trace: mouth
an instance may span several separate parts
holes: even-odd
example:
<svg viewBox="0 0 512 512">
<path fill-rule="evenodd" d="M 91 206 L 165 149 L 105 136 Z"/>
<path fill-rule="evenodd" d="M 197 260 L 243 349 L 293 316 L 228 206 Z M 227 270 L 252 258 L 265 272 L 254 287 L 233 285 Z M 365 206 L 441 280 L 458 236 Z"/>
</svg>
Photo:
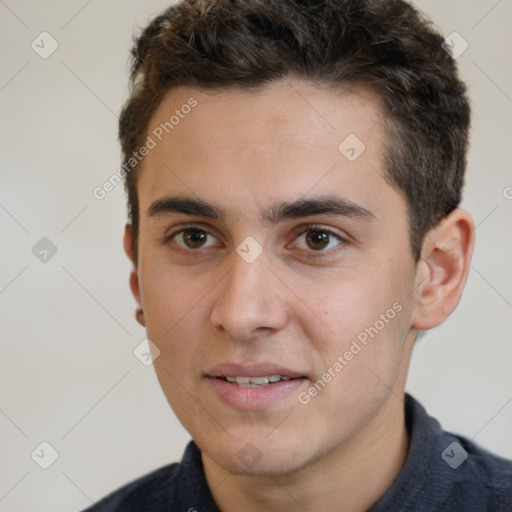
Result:
<svg viewBox="0 0 512 512">
<path fill-rule="evenodd" d="M 282 404 L 284 400 L 290 400 L 307 385 L 308 380 L 304 373 L 296 371 L 270 363 L 240 365 L 236 364 L 223 364 L 211 369 L 206 375 L 210 388 L 222 402 L 236 409 L 251 410 L 258 410 Z"/>
<path fill-rule="evenodd" d="M 234 376 L 218 377 L 218 378 L 236 386 L 243 388 L 253 388 L 266 387 L 279 382 L 283 382 L 293 380 L 291 377 L 279 375 L 271 375 L 267 376 L 257 376 L 253 377 L 247 376 Z"/>
</svg>

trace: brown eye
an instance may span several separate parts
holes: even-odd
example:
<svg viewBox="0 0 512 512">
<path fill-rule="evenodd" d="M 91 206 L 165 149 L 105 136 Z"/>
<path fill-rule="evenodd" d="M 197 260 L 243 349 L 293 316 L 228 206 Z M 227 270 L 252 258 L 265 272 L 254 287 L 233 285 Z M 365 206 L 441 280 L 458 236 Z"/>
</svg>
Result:
<svg viewBox="0 0 512 512">
<path fill-rule="evenodd" d="M 338 235 L 326 229 L 309 229 L 298 236 L 296 244 L 299 248 L 311 251 L 322 252 L 326 252 L 329 250 L 334 248 L 343 242 L 343 239 Z"/>
<path fill-rule="evenodd" d="M 305 239 L 307 244 L 310 249 L 316 250 L 320 250 L 325 248 L 329 243 L 330 239 L 330 235 L 324 232 L 320 231 L 309 231 L 306 235 Z"/>
<path fill-rule="evenodd" d="M 204 245 L 207 239 L 207 235 L 205 232 L 201 232 L 196 230 L 188 230 L 183 232 L 183 240 L 186 245 L 191 248 L 198 248 Z"/>
<path fill-rule="evenodd" d="M 172 237 L 178 245 L 186 249 L 199 249 L 209 247 L 217 244 L 217 240 L 210 234 L 206 231 L 194 228 L 187 228 L 175 233 Z"/>
</svg>

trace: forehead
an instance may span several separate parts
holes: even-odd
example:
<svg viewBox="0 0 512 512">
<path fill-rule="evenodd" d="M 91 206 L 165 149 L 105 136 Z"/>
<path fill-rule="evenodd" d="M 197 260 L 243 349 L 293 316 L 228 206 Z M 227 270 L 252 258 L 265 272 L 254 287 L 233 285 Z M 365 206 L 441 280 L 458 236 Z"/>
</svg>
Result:
<svg viewBox="0 0 512 512">
<path fill-rule="evenodd" d="M 198 195 L 211 202 L 229 202 L 235 211 L 236 204 L 246 209 L 251 205 L 295 199 L 309 193 L 320 194 L 338 190 L 358 202 L 382 203 L 389 193 L 399 194 L 385 182 L 382 161 L 384 147 L 383 118 L 377 94 L 365 88 L 338 91 L 321 89 L 300 81 L 276 82 L 257 91 L 246 91 L 233 89 L 207 92 L 192 88 L 178 88 L 168 91 L 150 120 L 146 135 L 153 140 L 154 146 L 142 163 L 138 187 L 141 212 L 164 193 Z"/>
<path fill-rule="evenodd" d="M 215 144 L 217 150 L 236 150 L 236 144 L 252 144 L 252 150 L 284 143 L 303 146 L 312 149 L 329 146 L 337 148 L 340 139 L 356 130 L 369 142 L 380 136 L 380 127 L 376 126 L 382 118 L 381 107 L 378 95 L 368 88 L 360 87 L 342 90 L 319 88 L 305 81 L 279 81 L 254 91 L 231 89 L 216 91 L 202 91 L 197 89 L 180 87 L 167 91 L 148 124 L 148 134 L 154 133 L 157 138 L 172 139 L 179 140 L 193 134 L 201 143 L 201 150 L 206 153 Z M 375 132 L 370 137 L 367 131 Z M 195 106 L 190 108 L 192 102 Z"/>
</svg>

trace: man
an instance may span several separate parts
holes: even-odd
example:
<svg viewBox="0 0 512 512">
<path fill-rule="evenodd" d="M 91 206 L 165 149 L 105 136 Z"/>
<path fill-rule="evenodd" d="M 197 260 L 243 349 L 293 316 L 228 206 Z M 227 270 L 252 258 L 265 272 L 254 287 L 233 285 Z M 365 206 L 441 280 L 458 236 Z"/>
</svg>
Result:
<svg viewBox="0 0 512 512">
<path fill-rule="evenodd" d="M 465 438 L 445 432 L 404 389 L 411 353 L 418 331 L 431 329 L 444 321 L 458 305 L 467 277 L 474 243 L 474 225 L 470 214 L 460 209 L 469 123 L 469 106 L 452 57 L 442 48 L 442 39 L 411 5 L 401 1 L 187 0 L 168 9 L 145 29 L 133 48 L 132 92 L 119 120 L 130 215 L 123 244 L 134 265 L 129 284 L 138 303 L 137 320 L 146 327 L 158 379 L 172 409 L 192 437 L 181 462 L 157 470 L 111 494 L 88 511 L 350 511 L 503 511 L 511 509 L 512 463 L 490 454 Z"/>
</svg>

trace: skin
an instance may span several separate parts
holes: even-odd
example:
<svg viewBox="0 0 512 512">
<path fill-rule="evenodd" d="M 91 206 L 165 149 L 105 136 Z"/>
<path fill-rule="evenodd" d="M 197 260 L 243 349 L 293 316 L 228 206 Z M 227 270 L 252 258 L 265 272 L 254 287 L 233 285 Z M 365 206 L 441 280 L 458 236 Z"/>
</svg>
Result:
<svg viewBox="0 0 512 512">
<path fill-rule="evenodd" d="M 129 283 L 142 312 L 137 317 L 161 352 L 154 364 L 160 384 L 174 412 L 201 449 L 206 478 L 220 510 L 331 510 L 365 511 L 385 493 L 401 469 L 407 453 L 408 438 L 404 422 L 403 393 L 412 349 L 418 329 L 429 329 L 441 323 L 457 306 L 467 277 L 474 240 L 472 218 L 466 211 L 455 210 L 425 237 L 421 260 L 415 264 L 410 247 L 407 204 L 402 194 L 385 181 L 382 157 L 386 141 L 379 102 L 372 92 L 361 88 L 343 92 L 322 90 L 300 81 L 278 82 L 256 92 L 228 91 L 206 93 L 189 87 L 169 90 L 149 123 L 147 135 L 193 95 L 199 103 L 144 159 L 137 184 L 141 216 L 136 260 L 130 225 L 126 226 L 124 246 L 135 266 Z M 397 303 L 401 310 L 306 404 L 300 403 L 295 392 L 267 407 L 244 411 L 226 404 L 214 392 L 206 375 L 215 364 L 228 363 L 274 362 L 305 375 L 299 391 L 306 392 L 349 349 L 356 337 Z M 370 217 L 318 214 L 270 222 L 263 215 L 283 203 L 306 199 L 324 200 L 328 196 L 342 197 L 372 213 Z M 205 201 L 224 213 L 220 219 L 163 210 L 150 216 L 150 206 L 167 197 L 185 197 Z M 352 132 L 367 146 L 355 161 L 349 161 L 337 147 Z M 263 252 L 249 264 L 235 249 L 249 236 L 256 240 Z M 190 248 L 182 234 L 168 236 L 194 222 L 193 235 L 205 230 L 204 246 Z M 260 459 L 248 466 L 237 454 L 248 442 Z M 324 249 L 310 237 L 316 234 L 329 242 Z"/>
</svg>

